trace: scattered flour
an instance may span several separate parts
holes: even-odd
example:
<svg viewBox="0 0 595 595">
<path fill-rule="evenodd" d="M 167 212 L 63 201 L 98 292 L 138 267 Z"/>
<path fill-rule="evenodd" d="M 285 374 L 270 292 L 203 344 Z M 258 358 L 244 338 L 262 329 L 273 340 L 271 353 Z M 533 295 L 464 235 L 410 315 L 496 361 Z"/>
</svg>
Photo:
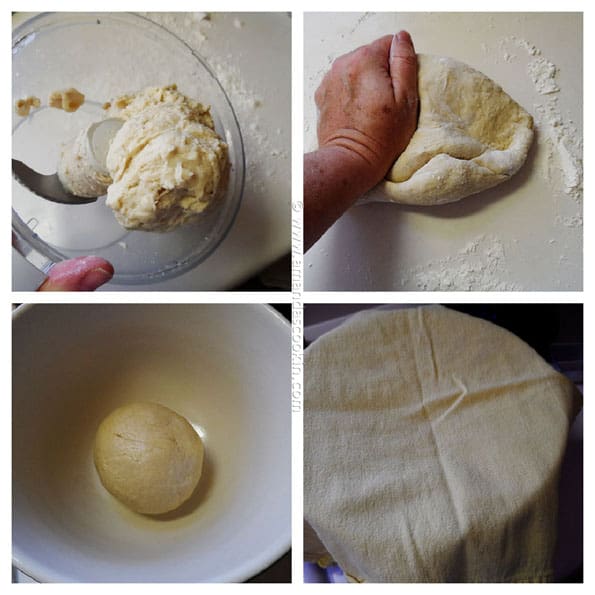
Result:
<svg viewBox="0 0 595 595">
<path fill-rule="evenodd" d="M 571 120 L 565 120 L 561 114 L 557 98 L 552 98 L 548 102 L 535 105 L 535 118 L 539 129 L 544 135 L 548 150 L 548 169 L 546 173 L 547 178 L 554 188 L 560 187 L 566 195 L 578 202 L 582 200 L 582 145 L 581 136 Z"/>
<path fill-rule="evenodd" d="M 499 41 L 498 45 L 506 60 L 508 43 L 526 51 L 528 56 L 527 71 L 532 81 L 536 94 L 541 97 L 539 102 L 534 105 L 534 113 L 538 135 L 538 141 L 546 146 L 547 155 L 545 176 L 549 184 L 577 202 L 582 201 L 582 180 L 583 174 L 582 151 L 582 135 L 571 119 L 564 117 L 560 109 L 558 95 L 562 92 L 557 82 L 558 67 L 544 56 L 539 48 L 525 39 L 509 36 Z M 574 220 L 582 219 L 578 214 Z"/>
<path fill-rule="evenodd" d="M 581 215 L 574 215 L 572 216 L 568 216 L 564 217 L 560 216 L 556 217 L 556 223 L 560 223 L 566 227 L 575 228 L 582 227 L 583 223 L 583 219 Z"/>
<path fill-rule="evenodd" d="M 455 254 L 444 257 L 410 269 L 401 280 L 401 286 L 415 286 L 417 290 L 428 291 L 514 291 L 524 289 L 518 284 L 507 281 L 502 277 L 506 270 L 504 264 L 506 259 L 504 245 L 496 236 L 483 234 L 471 241 Z"/>
<path fill-rule="evenodd" d="M 520 39 L 514 36 L 510 36 L 508 39 L 514 43 L 519 47 L 526 50 L 530 56 L 537 56 L 541 54 L 541 51 L 534 45 L 530 43 L 526 40 L 521 38 Z"/>
<path fill-rule="evenodd" d="M 487 47 L 485 43 L 481 43 L 482 50 L 484 54 L 491 54 L 496 60 L 500 56 L 507 63 L 512 63 L 518 59 L 517 55 L 509 51 L 511 48 L 508 47 L 508 38 L 502 38 L 498 40 L 497 45 L 500 53 L 493 53 L 491 49 Z"/>
<path fill-rule="evenodd" d="M 353 35 L 360 26 L 371 17 L 376 13 L 370 12 L 366 12 L 357 18 L 357 20 L 350 32 L 350 35 Z"/>
<path fill-rule="evenodd" d="M 557 69 L 553 63 L 546 59 L 540 56 L 538 56 L 528 62 L 528 71 L 532 79 L 538 94 L 545 95 L 559 92 L 560 90 L 555 80 Z"/>
<path fill-rule="evenodd" d="M 501 40 L 498 45 L 505 54 L 505 61 L 507 53 L 505 47 L 507 41 L 526 51 L 529 57 L 527 69 L 537 92 L 542 95 L 546 95 L 559 92 L 560 90 L 555 80 L 558 70 L 555 64 L 543 57 L 541 50 L 527 40 L 518 38 L 514 36 L 510 36 Z"/>
</svg>

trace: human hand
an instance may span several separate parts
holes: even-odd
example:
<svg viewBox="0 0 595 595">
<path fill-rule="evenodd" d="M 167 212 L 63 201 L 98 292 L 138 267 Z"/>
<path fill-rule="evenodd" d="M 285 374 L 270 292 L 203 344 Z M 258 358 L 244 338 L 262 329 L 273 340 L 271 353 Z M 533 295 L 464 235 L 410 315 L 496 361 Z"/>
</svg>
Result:
<svg viewBox="0 0 595 595">
<path fill-rule="evenodd" d="M 351 159 L 355 158 L 366 165 L 367 185 L 371 187 L 380 182 L 398 156 L 406 147 L 417 125 L 418 107 L 417 74 L 417 58 L 410 35 L 403 30 L 394 36 L 388 35 L 337 58 L 314 95 L 319 110 L 318 137 L 320 147 L 338 147 Z"/>
<path fill-rule="evenodd" d="M 114 272 L 113 266 L 107 260 L 94 256 L 85 256 L 63 261 L 55 264 L 49 271 L 47 278 L 38 289 L 38 291 L 93 291 L 111 279 Z"/>
</svg>

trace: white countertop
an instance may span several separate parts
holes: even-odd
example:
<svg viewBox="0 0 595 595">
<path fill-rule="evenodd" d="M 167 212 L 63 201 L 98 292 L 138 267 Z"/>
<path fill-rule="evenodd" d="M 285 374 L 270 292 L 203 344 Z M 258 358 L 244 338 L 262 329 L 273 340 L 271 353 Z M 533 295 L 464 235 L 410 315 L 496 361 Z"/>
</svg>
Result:
<svg viewBox="0 0 595 595">
<path fill-rule="evenodd" d="M 526 164 L 510 182 L 466 199 L 438 207 L 413 207 L 377 203 L 355 206 L 346 213 L 305 256 L 305 290 L 310 291 L 337 290 L 582 290 L 582 99 L 582 16 L 578 13 L 402 13 L 398 14 L 348 13 L 307 13 L 304 17 L 304 84 L 305 150 L 316 148 L 316 116 L 313 93 L 335 58 L 382 35 L 408 29 L 419 53 L 442 54 L 464 62 L 488 75 L 534 116 L 537 134 Z M 546 60 L 556 67 L 553 81 L 559 90 L 546 94 L 532 68 Z"/>
<path fill-rule="evenodd" d="M 246 184 L 241 208 L 230 233 L 211 257 L 190 272 L 165 282 L 146 285 L 125 286 L 109 283 L 100 289 L 109 291 L 136 290 L 210 290 L 230 288 L 257 273 L 290 250 L 291 170 L 291 20 L 287 13 L 210 13 L 208 19 L 202 18 L 204 13 L 152 13 L 145 15 L 168 29 L 189 44 L 213 70 L 230 98 L 239 121 L 246 152 Z M 19 291 L 34 290 L 44 277 L 13 250 L 13 289 Z M 13 16 L 13 24 L 17 25 L 30 15 L 20 13 Z"/>
</svg>

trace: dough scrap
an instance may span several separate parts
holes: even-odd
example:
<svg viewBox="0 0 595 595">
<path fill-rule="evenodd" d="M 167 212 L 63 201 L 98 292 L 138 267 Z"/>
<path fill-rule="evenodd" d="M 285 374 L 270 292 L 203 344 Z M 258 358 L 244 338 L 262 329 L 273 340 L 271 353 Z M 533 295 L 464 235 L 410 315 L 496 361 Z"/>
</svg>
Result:
<svg viewBox="0 0 595 595">
<path fill-rule="evenodd" d="M 465 64 L 450 58 L 420 54 L 418 58 L 418 83 L 420 102 L 420 110 L 418 126 L 409 144 L 393 165 L 381 187 L 389 201 L 415 205 L 435 205 L 456 201 L 506 181 L 519 170 L 526 158 L 533 139 L 533 118 L 523 108 L 504 92 L 502 88 L 482 73 Z"/>
<path fill-rule="evenodd" d="M 313 342 L 305 351 L 304 420 L 304 516 L 330 555 L 353 580 L 370 582 L 538 582 L 552 579 L 551 563 L 556 540 L 557 483 L 570 423 L 577 411 L 579 399 L 572 383 L 546 363 L 534 350 L 511 333 L 488 322 L 438 306 L 383 312 L 363 312 Z M 325 550 L 310 537 L 304 541 L 308 558 L 325 558 Z"/>
<path fill-rule="evenodd" d="M 55 91 L 50 94 L 48 102 L 50 107 L 61 109 L 67 112 L 72 113 L 79 109 L 85 100 L 85 95 L 81 93 L 73 87 L 67 89 Z"/>
<path fill-rule="evenodd" d="M 28 116 L 32 108 L 39 108 L 41 104 L 40 99 L 35 96 L 29 96 L 28 98 L 22 99 L 17 100 L 15 104 L 15 110 L 18 115 L 22 117 Z"/>
<path fill-rule="evenodd" d="M 145 514 L 159 514 L 175 510 L 192 495 L 199 481 L 202 471 L 204 448 L 200 438 L 186 419 L 164 406 L 148 402 L 139 402 L 118 408 L 105 418 L 97 431 L 94 452 L 95 465 L 103 485 L 114 496 L 133 511 Z"/>
</svg>

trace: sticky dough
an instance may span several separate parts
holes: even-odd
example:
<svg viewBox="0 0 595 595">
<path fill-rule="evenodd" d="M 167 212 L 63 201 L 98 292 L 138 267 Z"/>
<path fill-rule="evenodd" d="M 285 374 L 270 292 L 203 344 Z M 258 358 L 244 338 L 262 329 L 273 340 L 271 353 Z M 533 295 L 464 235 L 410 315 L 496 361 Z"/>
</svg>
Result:
<svg viewBox="0 0 595 595">
<path fill-rule="evenodd" d="M 108 151 L 106 164 L 113 181 L 108 189 L 106 203 L 113 211 L 120 224 L 129 229 L 167 231 L 194 219 L 225 192 L 229 174 L 228 147 L 216 132 L 209 108 L 180 93 L 175 85 L 164 87 L 152 87 L 135 94 L 122 96 L 112 101 L 108 111 L 109 116 L 126 120 L 114 138 Z"/>
</svg>

